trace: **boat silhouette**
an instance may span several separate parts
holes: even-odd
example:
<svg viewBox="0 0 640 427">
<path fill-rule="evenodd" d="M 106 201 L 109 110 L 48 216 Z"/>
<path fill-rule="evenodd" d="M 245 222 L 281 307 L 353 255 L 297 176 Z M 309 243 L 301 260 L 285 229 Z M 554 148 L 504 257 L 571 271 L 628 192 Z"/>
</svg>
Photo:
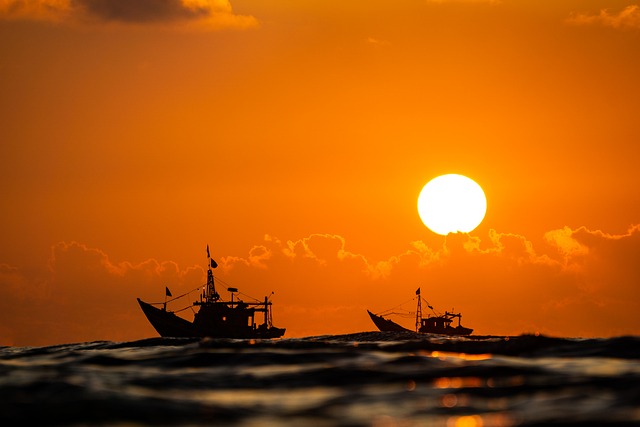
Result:
<svg viewBox="0 0 640 427">
<path fill-rule="evenodd" d="M 445 311 L 445 314 L 437 313 L 429 303 L 425 300 L 427 307 L 433 312 L 426 317 L 422 317 L 422 300 L 420 288 L 416 289 L 417 301 L 415 332 L 424 333 L 458 336 L 463 335 L 470 335 L 474 329 L 463 327 L 461 324 L 461 313 L 456 313 Z M 386 318 L 381 314 L 375 314 L 368 310 L 367 311 L 375 326 L 382 332 L 399 332 L 412 331 L 391 320 Z M 459 324 L 455 327 L 451 325 L 456 317 Z M 391 310 L 389 310 L 381 313 L 387 313 Z"/>
<path fill-rule="evenodd" d="M 207 244 L 208 269 L 207 274 L 207 282 L 205 286 L 167 301 L 166 297 L 172 297 L 170 290 L 166 288 L 164 303 L 148 303 L 136 298 L 143 312 L 156 331 L 163 337 L 201 337 L 224 338 L 278 338 L 284 335 L 286 329 L 274 327 L 272 323 L 272 303 L 266 295 L 263 301 L 257 300 L 246 302 L 234 296 L 239 293 L 237 288 L 230 287 L 226 290 L 230 293 L 230 300 L 223 300 L 216 290 L 213 271 L 218 265 L 210 256 L 209 248 Z M 173 311 L 167 310 L 167 303 L 186 296 L 195 291 L 200 291 L 199 299 L 189 306 Z M 180 317 L 175 313 L 191 308 L 198 307 L 192 322 Z M 256 317 L 261 313 L 264 321 L 258 325 Z"/>
</svg>

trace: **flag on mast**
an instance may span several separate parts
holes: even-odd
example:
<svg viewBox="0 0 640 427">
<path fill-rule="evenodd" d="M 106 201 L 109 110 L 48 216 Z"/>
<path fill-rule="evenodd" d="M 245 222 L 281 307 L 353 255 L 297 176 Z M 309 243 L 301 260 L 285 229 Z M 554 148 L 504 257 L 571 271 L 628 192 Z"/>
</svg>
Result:
<svg viewBox="0 0 640 427">
<path fill-rule="evenodd" d="M 172 295 L 168 287 L 166 287 L 166 296 L 168 297 L 172 297 Z"/>
<path fill-rule="evenodd" d="M 210 258 L 210 255 L 209 246 L 207 243 L 207 257 Z"/>
<path fill-rule="evenodd" d="M 211 268 L 215 268 L 214 269 L 218 266 L 215 260 L 211 259 L 210 260 L 210 264 Z"/>
<path fill-rule="evenodd" d="M 420 295 L 420 286 L 416 291 L 415 293 L 416 295 Z"/>
</svg>

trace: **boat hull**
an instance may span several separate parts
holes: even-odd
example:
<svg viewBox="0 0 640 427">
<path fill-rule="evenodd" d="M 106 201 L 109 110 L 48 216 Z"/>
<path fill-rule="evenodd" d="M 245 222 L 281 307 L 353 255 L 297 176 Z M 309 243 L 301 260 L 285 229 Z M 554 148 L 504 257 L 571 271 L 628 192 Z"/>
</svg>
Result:
<svg viewBox="0 0 640 427">
<path fill-rule="evenodd" d="M 381 316 L 375 314 L 367 310 L 368 313 L 371 319 L 378 329 L 383 332 L 414 332 L 406 328 L 405 328 L 398 324 Z"/>
<path fill-rule="evenodd" d="M 263 339 L 278 338 L 284 335 L 286 329 L 282 328 L 270 327 L 263 325 L 254 328 L 246 326 L 242 328 L 232 327 L 234 328 L 227 327 L 223 324 L 216 324 L 205 322 L 190 322 L 178 316 L 174 313 L 156 307 L 137 298 L 138 302 L 143 312 L 151 324 L 161 337 L 201 337 L 224 338 L 256 338 Z"/>
</svg>

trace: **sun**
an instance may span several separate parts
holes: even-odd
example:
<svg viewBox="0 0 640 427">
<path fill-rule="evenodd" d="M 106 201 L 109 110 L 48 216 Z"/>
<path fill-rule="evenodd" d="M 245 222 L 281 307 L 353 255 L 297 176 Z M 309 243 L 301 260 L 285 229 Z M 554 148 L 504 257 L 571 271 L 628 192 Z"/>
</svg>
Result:
<svg viewBox="0 0 640 427">
<path fill-rule="evenodd" d="M 424 224 L 432 231 L 443 236 L 453 232 L 471 232 L 483 221 L 486 212 L 487 202 L 483 189 L 476 182 L 469 178 L 458 174 L 449 174 L 436 177 L 427 183 L 422 190 L 418 198 L 418 212 Z"/>
</svg>

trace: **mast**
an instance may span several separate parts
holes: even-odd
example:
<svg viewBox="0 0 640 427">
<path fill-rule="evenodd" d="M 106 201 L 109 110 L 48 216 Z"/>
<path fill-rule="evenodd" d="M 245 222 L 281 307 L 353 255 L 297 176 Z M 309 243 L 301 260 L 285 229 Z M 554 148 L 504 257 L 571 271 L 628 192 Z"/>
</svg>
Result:
<svg viewBox="0 0 640 427">
<path fill-rule="evenodd" d="M 212 269 L 217 267 L 217 263 L 210 257 L 209 245 L 207 245 L 208 268 L 207 277 L 207 282 L 205 294 L 205 302 L 209 303 L 218 301 L 220 298 L 219 294 L 216 292 L 215 287 L 214 279 Z"/>
<path fill-rule="evenodd" d="M 415 327 L 416 329 L 416 333 L 417 331 L 418 333 L 422 323 L 422 316 L 421 299 L 420 288 L 416 289 L 417 300 L 416 319 L 416 323 Z"/>
<path fill-rule="evenodd" d="M 264 301 L 264 324 L 266 325 L 270 325 L 269 316 L 268 303 L 268 298 L 269 297 L 265 296 Z"/>
</svg>

